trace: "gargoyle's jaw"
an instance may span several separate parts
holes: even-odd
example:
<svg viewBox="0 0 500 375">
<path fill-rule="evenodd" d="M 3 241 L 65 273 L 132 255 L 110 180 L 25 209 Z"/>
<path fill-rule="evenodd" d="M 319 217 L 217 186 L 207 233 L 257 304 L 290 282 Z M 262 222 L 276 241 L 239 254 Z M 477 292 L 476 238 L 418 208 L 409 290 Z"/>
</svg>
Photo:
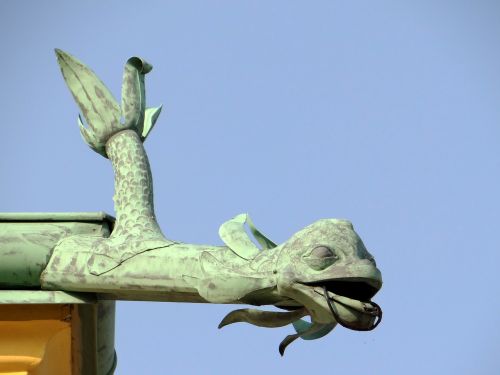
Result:
<svg viewBox="0 0 500 375">
<path fill-rule="evenodd" d="M 323 297 L 331 313 L 337 322 L 344 327 L 352 330 L 365 331 L 373 330 L 380 322 L 382 318 L 382 311 L 379 305 L 369 300 L 369 297 L 374 295 L 379 290 L 363 281 L 341 281 L 336 280 L 327 282 L 322 286 L 314 286 L 314 290 L 319 296 Z M 331 290 L 337 291 L 340 290 L 346 294 L 342 295 L 336 293 Z"/>
<path fill-rule="evenodd" d="M 306 308 L 310 314 L 313 321 L 323 324 L 327 324 L 338 323 L 347 328 L 355 330 L 370 330 L 376 327 L 380 321 L 382 312 L 379 306 L 370 300 L 380 288 L 382 284 L 380 278 L 337 278 L 311 282 L 296 282 L 288 285 L 282 292 Z"/>
</svg>

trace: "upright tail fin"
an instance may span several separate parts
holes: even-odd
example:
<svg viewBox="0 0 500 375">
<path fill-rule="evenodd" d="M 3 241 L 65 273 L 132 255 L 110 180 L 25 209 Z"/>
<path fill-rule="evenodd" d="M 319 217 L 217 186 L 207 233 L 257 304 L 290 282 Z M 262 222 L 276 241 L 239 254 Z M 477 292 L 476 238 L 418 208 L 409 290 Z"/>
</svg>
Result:
<svg viewBox="0 0 500 375">
<path fill-rule="evenodd" d="M 65 81 L 80 109 L 89 127 L 85 127 L 79 115 L 78 120 L 82 136 L 87 144 L 95 151 L 107 158 L 105 147 L 106 143 L 111 136 L 125 129 L 131 129 L 137 132 L 143 142 L 152 129 L 161 111 L 161 106 L 156 108 L 145 108 L 145 92 L 144 75 L 152 70 L 152 66 L 142 59 L 137 57 L 130 58 L 125 65 L 123 77 L 122 92 L 122 103 L 121 108 L 113 96 L 104 84 L 93 71 L 73 56 L 61 50 L 55 49 L 57 58 Z M 125 119 L 122 124 L 121 118 Z"/>
</svg>

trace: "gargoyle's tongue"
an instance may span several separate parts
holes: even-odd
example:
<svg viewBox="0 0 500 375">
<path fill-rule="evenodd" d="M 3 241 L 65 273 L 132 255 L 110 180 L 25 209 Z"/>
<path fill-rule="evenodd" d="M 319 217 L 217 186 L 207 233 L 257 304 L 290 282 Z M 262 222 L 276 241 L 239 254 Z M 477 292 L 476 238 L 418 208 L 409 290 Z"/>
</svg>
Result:
<svg viewBox="0 0 500 375">
<path fill-rule="evenodd" d="M 328 291 L 325 285 L 323 288 L 323 294 L 331 312 L 337 322 L 346 328 L 361 331 L 370 331 L 377 327 L 382 318 L 382 310 L 379 305 L 373 302 L 363 302 L 343 296 L 337 295 Z"/>
</svg>

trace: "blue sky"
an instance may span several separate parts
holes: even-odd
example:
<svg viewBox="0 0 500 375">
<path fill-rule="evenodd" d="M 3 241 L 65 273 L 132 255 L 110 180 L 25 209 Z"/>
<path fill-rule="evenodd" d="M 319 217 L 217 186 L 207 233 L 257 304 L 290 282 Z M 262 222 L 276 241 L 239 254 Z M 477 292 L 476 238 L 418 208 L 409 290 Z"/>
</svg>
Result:
<svg viewBox="0 0 500 375">
<path fill-rule="evenodd" d="M 3 0 L 0 5 L 2 135 L 0 139 L 1 211 L 112 211 L 113 184 L 110 163 L 92 151 L 81 141 L 76 122 L 78 110 L 60 75 L 53 51 L 55 47 L 68 51 L 89 65 L 119 98 L 122 68 L 128 56 L 139 55 L 155 66 L 147 78 L 148 105 L 164 104 L 163 112 L 146 145 L 154 175 L 156 213 L 167 237 L 187 242 L 219 244 L 218 225 L 237 214 L 249 211 L 256 225 L 277 242 L 283 242 L 295 232 L 319 218 L 349 218 L 376 259 L 385 282 L 375 300 L 384 310 L 384 321 L 374 332 L 362 333 L 338 328 L 321 340 L 295 342 L 281 359 L 276 346 L 292 328 L 266 329 L 240 324 L 217 330 L 219 321 L 233 306 L 120 302 L 117 311 L 116 344 L 119 361 L 117 374 L 158 373 L 227 374 L 303 373 L 372 374 L 492 374 L 500 371 L 499 233 L 500 149 L 500 7 L 495 1 L 347 1 L 299 1 L 142 1 L 28 2 Z"/>
</svg>

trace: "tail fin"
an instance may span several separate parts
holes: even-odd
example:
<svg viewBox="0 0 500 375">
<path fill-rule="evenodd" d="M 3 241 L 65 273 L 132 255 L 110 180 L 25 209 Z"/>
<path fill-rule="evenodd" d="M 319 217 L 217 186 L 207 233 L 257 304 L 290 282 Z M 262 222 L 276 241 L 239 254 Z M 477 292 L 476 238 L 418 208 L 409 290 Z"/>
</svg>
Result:
<svg viewBox="0 0 500 375">
<path fill-rule="evenodd" d="M 125 65 L 122 89 L 122 104 L 121 108 L 111 93 L 93 71 L 77 59 L 64 51 L 56 49 L 57 58 L 65 81 L 89 126 L 85 127 L 80 116 L 78 120 L 82 136 L 87 144 L 95 151 L 106 157 L 105 145 L 110 137 L 120 131 L 127 129 L 131 129 L 137 132 L 143 142 L 153 127 L 161 111 L 161 106 L 156 108 L 145 108 L 145 99 L 144 75 L 152 70 L 152 66 L 145 61 L 137 57 L 130 58 Z M 124 122 L 119 121 L 123 116 Z"/>
</svg>

